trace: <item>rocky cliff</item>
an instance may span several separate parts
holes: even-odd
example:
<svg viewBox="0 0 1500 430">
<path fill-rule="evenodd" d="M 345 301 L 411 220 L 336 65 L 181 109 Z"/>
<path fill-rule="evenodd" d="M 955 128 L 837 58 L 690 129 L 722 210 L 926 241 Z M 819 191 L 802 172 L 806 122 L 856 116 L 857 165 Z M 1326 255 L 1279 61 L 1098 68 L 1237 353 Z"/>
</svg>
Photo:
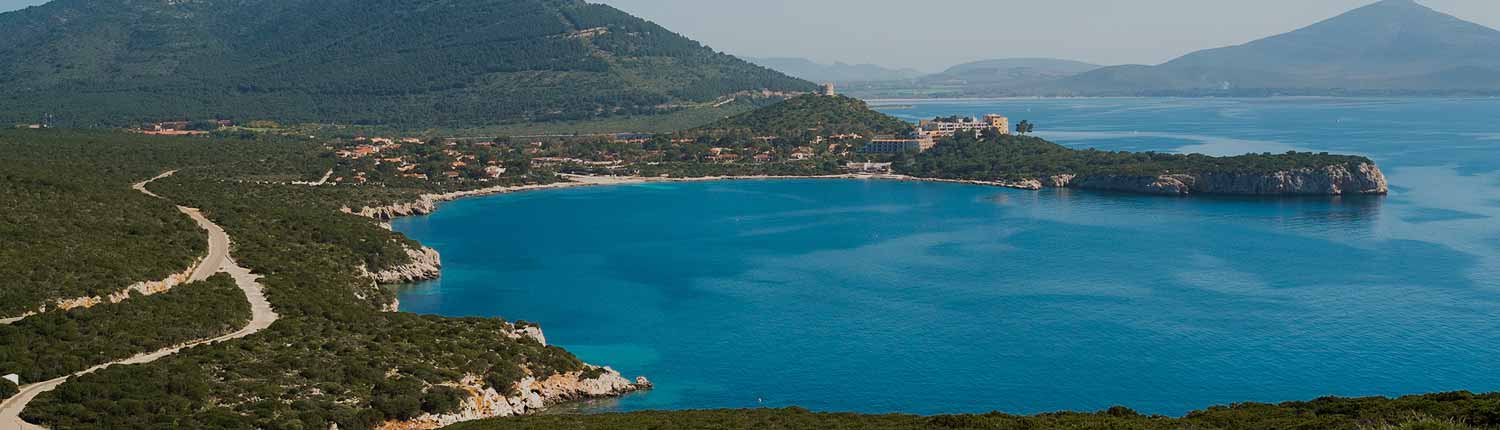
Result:
<svg viewBox="0 0 1500 430">
<path fill-rule="evenodd" d="M 430 430 L 461 422 L 487 418 L 513 416 L 535 413 L 549 406 L 564 402 L 616 396 L 652 388 L 651 382 L 644 377 L 638 377 L 632 382 L 613 369 L 586 364 L 583 370 L 539 378 L 527 376 L 503 393 L 485 385 L 481 376 L 470 374 L 453 383 L 444 385 L 460 389 L 468 393 L 457 411 L 441 414 L 426 413 L 410 420 L 385 422 L 376 428 L 380 430 Z M 529 337 L 545 344 L 545 338 L 539 328 L 533 325 L 519 326 L 501 334 L 509 338 Z"/>
<path fill-rule="evenodd" d="M 553 185 L 543 185 L 541 186 L 499 186 L 479 189 L 438 194 L 423 194 L 413 201 L 374 207 L 363 207 L 357 210 L 346 207 L 342 209 L 344 213 L 349 213 L 384 221 L 392 220 L 399 217 L 427 215 L 434 212 L 438 203 L 469 197 L 503 193 L 531 189 L 549 188 Z"/>
<path fill-rule="evenodd" d="M 1331 165 L 1320 168 L 1307 168 L 1267 173 L 1223 173 L 1144 175 L 1092 175 L 1086 176 L 1060 175 L 1039 179 L 1041 184 L 1048 187 L 1064 187 L 1168 195 L 1213 194 L 1242 195 L 1321 195 L 1384 194 L 1388 192 L 1388 184 L 1384 175 L 1376 165 L 1369 163 L 1360 163 L 1356 165 Z"/>
<path fill-rule="evenodd" d="M 364 207 L 356 211 L 349 208 L 343 208 L 344 212 L 384 221 L 388 221 L 400 217 L 426 215 L 436 211 L 436 202 L 427 195 L 423 195 L 415 201 L 375 207 Z"/>
<path fill-rule="evenodd" d="M 437 279 L 441 273 L 441 258 L 437 250 L 427 247 L 421 247 L 416 249 L 407 248 L 406 251 L 411 260 L 409 263 L 373 272 L 365 267 L 360 267 L 363 272 L 380 284 L 401 284 L 433 279 Z"/>
</svg>

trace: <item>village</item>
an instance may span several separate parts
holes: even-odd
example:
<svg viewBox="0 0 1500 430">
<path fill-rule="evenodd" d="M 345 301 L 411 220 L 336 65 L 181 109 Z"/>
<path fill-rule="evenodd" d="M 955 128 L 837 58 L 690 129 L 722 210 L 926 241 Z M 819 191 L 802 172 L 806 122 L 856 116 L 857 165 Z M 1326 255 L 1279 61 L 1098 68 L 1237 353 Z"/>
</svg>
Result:
<svg viewBox="0 0 1500 430">
<path fill-rule="evenodd" d="M 892 172 L 890 158 L 898 153 L 919 153 L 931 149 L 938 141 L 963 133 L 1011 133 L 1008 117 L 992 114 L 979 117 L 964 118 L 954 117 L 923 120 L 907 135 L 885 136 L 846 133 L 796 138 L 773 136 L 730 137 L 661 135 L 631 133 L 570 137 L 507 137 L 480 139 L 358 136 L 334 141 L 327 147 L 339 161 L 330 182 L 348 184 L 397 181 L 455 182 L 471 181 L 486 182 L 520 178 L 535 171 L 592 175 L 675 175 L 688 170 L 699 171 L 714 166 L 726 171 L 755 171 L 759 170 L 835 172 L 879 174 Z"/>
<path fill-rule="evenodd" d="M 893 159 L 930 150 L 943 140 L 959 135 L 1012 134 L 1010 119 L 998 113 L 972 117 L 953 116 L 925 119 L 892 135 L 893 127 L 885 127 L 887 134 L 832 128 L 798 129 L 776 134 L 755 134 L 742 129 L 698 129 L 668 134 L 628 133 L 564 136 L 525 136 L 482 138 L 356 135 L 330 136 L 325 148 L 336 162 L 326 181 L 333 184 L 406 183 L 441 184 L 524 180 L 534 172 L 544 176 L 553 173 L 624 176 L 639 175 L 664 176 L 712 174 L 718 172 L 745 174 L 776 172 L 786 174 L 891 173 Z M 230 120 L 172 120 L 145 124 L 131 131 L 160 136 L 199 136 L 215 133 L 289 131 L 270 121 L 253 121 L 242 125 Z M 817 95 L 838 101 L 833 85 L 825 84 Z M 1025 134 L 1031 125 L 1022 120 L 1016 131 Z"/>
</svg>

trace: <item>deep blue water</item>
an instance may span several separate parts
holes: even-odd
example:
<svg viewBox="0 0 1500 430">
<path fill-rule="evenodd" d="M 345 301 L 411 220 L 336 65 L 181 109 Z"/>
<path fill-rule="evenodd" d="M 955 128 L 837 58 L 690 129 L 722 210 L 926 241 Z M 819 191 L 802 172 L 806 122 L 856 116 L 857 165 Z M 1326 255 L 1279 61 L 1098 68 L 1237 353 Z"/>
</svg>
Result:
<svg viewBox="0 0 1500 430">
<path fill-rule="evenodd" d="M 496 316 L 540 322 L 550 339 L 590 361 L 654 379 L 657 391 L 591 406 L 592 410 L 802 406 L 817 410 L 929 413 L 1003 411 L 1097 410 L 1119 403 L 1145 412 L 1174 414 L 1227 402 L 1299 400 L 1326 395 L 1395 395 L 1453 390 L 1500 391 L 1500 191 L 1500 100 L 1395 99 L 1389 100 L 1299 99 L 1224 100 L 1106 99 L 921 102 L 884 110 L 906 118 L 997 112 L 1038 123 L 1039 134 L 1071 146 L 1222 154 L 1297 149 L 1362 154 L 1378 160 L 1395 187 L 1388 197 L 1254 199 L 1156 197 L 1061 190 L 1023 191 L 961 185 L 840 180 L 754 181 L 624 186 L 503 195 L 448 203 L 434 216 L 398 220 L 394 227 L 444 253 L 444 279 L 403 290 L 403 309 L 427 314 Z"/>
</svg>

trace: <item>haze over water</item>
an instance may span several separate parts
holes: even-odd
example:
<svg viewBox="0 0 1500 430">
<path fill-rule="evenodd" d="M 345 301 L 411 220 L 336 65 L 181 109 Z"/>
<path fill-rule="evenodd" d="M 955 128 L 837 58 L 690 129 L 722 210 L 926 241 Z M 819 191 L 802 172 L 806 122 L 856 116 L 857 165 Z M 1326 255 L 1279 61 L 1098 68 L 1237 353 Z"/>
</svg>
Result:
<svg viewBox="0 0 1500 430">
<path fill-rule="evenodd" d="M 1114 150 L 1203 152 L 1218 155 L 1296 149 L 1368 155 L 1380 164 L 1394 185 L 1390 196 L 1274 199 L 1139 196 L 1068 190 L 1025 191 L 949 184 L 816 180 L 657 184 L 502 195 L 448 203 L 433 216 L 398 220 L 394 228 L 443 252 L 444 279 L 402 290 L 402 310 L 434 314 L 496 316 L 540 322 L 550 340 L 589 361 L 653 379 L 658 390 L 592 406 L 588 410 L 611 410 L 801 406 L 817 410 L 918 413 L 1089 410 L 1125 405 L 1147 413 L 1175 414 L 1227 402 L 1303 400 L 1325 395 L 1399 395 L 1451 390 L 1500 391 L 1495 355 L 1500 342 L 1500 120 L 1500 101 L 1433 99 L 1123 99 L 894 102 L 883 111 L 911 120 L 938 115 L 1000 113 L 1038 123 L 1038 134 L 1066 145 Z"/>
</svg>

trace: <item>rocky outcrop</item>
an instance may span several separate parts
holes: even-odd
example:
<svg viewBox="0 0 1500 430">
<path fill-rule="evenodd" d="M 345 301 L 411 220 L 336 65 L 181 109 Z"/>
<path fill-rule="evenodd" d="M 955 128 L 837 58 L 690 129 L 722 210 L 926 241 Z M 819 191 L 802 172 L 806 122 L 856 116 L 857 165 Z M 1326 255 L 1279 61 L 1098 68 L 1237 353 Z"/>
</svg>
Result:
<svg viewBox="0 0 1500 430">
<path fill-rule="evenodd" d="M 426 215 L 435 212 L 438 203 L 469 197 L 488 195 L 533 189 L 556 188 L 567 183 L 557 184 L 536 185 L 528 186 L 501 186 L 438 194 L 423 194 L 413 201 L 373 207 L 365 207 L 355 210 L 347 207 L 341 208 L 343 212 L 380 220 L 387 221 L 402 217 Z"/>
<path fill-rule="evenodd" d="M 346 207 L 342 209 L 345 213 L 349 213 L 379 220 L 388 221 L 400 217 L 425 215 L 430 214 L 436 210 L 436 202 L 428 197 L 428 195 L 423 195 L 417 201 L 374 207 L 364 207 L 356 211 Z"/>
<path fill-rule="evenodd" d="M 1192 192 L 1215 194 L 1289 195 L 1385 194 L 1389 192 L 1387 179 L 1376 165 L 1369 163 L 1361 163 L 1357 165 L 1332 165 L 1317 169 L 1309 168 L 1278 172 L 1268 175 L 1226 174 L 1211 174 L 1201 175 L 1191 185 Z"/>
<path fill-rule="evenodd" d="M 386 422 L 375 428 L 381 430 L 430 430 L 462 422 L 488 418 L 514 416 L 536 413 L 549 406 L 565 402 L 617 396 L 632 392 L 652 389 L 652 383 L 644 377 L 638 377 L 633 381 L 627 380 L 618 372 L 608 367 L 586 365 L 584 370 L 554 375 L 540 379 L 530 376 L 525 377 L 504 394 L 487 385 L 479 375 L 469 374 L 457 382 L 445 385 L 463 390 L 469 394 L 456 412 L 440 414 L 427 413 L 410 420 Z M 518 326 L 503 334 L 509 337 L 524 336 L 533 337 L 545 343 L 541 330 L 534 325 Z"/>
<path fill-rule="evenodd" d="M 1061 188 L 1068 187 L 1076 176 L 1072 174 L 1061 174 L 1057 175 L 1054 175 L 1041 178 L 1039 181 L 1043 186 L 1053 188 Z"/>
<path fill-rule="evenodd" d="M 397 284 L 408 283 L 426 280 L 437 279 L 441 273 L 441 259 L 439 253 L 434 249 L 426 247 L 421 247 L 416 249 L 407 248 L 406 251 L 411 260 L 409 263 L 373 272 L 366 267 L 360 267 L 364 274 L 381 284 Z"/>
<path fill-rule="evenodd" d="M 1331 165 L 1320 168 L 1306 168 L 1267 173 L 1220 173 L 1145 175 L 1092 175 L 1088 176 L 1058 175 L 1039 179 L 1040 183 L 1048 187 L 1066 187 L 1163 195 L 1215 194 L 1238 195 L 1323 195 L 1384 194 L 1388 192 L 1388 184 L 1384 175 L 1376 165 L 1371 163 L 1361 163 L 1353 165 Z"/>
<path fill-rule="evenodd" d="M 1069 187 L 1100 190 L 1153 194 L 1176 195 L 1182 195 L 1189 194 L 1190 190 L 1188 183 L 1193 182 L 1193 177 L 1186 175 L 1136 176 L 1118 175 L 1101 175 L 1099 176 L 1087 176 L 1074 178 L 1068 183 Z"/>
<path fill-rule="evenodd" d="M 523 325 L 517 324 L 513 330 L 504 334 L 510 339 L 515 340 L 525 338 L 529 338 L 534 340 L 543 346 L 547 346 L 547 341 L 539 326 L 531 325 Z"/>
</svg>

